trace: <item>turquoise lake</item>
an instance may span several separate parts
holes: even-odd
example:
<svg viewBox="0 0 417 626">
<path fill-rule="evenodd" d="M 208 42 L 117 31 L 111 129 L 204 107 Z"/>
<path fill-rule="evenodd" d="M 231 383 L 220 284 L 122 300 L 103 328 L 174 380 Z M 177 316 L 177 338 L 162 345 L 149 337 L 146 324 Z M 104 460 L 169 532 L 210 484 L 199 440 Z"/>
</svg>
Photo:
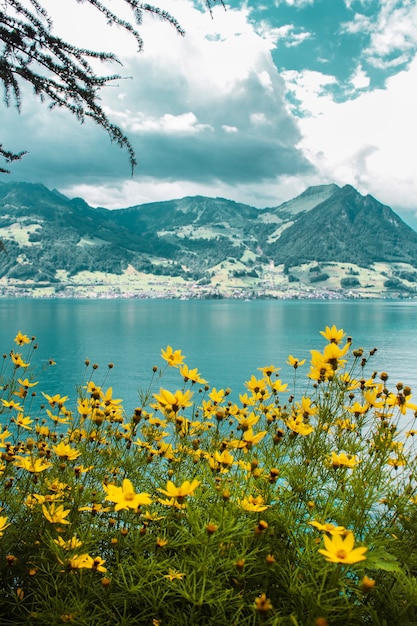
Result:
<svg viewBox="0 0 417 626">
<path fill-rule="evenodd" d="M 153 300 L 126 300 L 0 299 L 0 328 L 1 354 L 18 348 L 12 341 L 19 330 L 30 336 L 35 335 L 39 346 L 36 356 L 39 389 L 49 394 L 61 393 L 76 399 L 76 386 L 83 384 L 86 358 L 99 365 L 93 378 L 95 384 L 101 385 L 111 361 L 115 364 L 104 386 L 113 386 L 113 396 L 124 400 L 125 409 L 130 412 L 138 403 L 138 387 L 145 387 L 150 380 L 153 365 L 164 366 L 159 352 L 169 344 L 175 349 L 181 349 L 190 368 L 198 367 L 201 375 L 217 388 L 229 386 L 236 395 L 244 391 L 244 382 L 262 366 L 273 364 L 281 368 L 280 377 L 285 382 L 291 382 L 293 371 L 285 362 L 289 354 L 308 361 L 298 374 L 302 379 L 308 374 L 309 349 L 322 349 L 326 342 L 318 331 L 335 324 L 353 338 L 353 347 L 363 347 L 366 355 L 373 347 L 379 348 L 366 371 L 388 371 L 392 387 L 399 380 L 417 388 L 417 301 L 329 301 Z M 161 381 L 156 380 L 155 391 L 161 385 L 175 389 L 181 387 L 181 379 L 173 367 Z M 52 357 L 58 364 L 43 371 L 41 366 Z"/>
</svg>

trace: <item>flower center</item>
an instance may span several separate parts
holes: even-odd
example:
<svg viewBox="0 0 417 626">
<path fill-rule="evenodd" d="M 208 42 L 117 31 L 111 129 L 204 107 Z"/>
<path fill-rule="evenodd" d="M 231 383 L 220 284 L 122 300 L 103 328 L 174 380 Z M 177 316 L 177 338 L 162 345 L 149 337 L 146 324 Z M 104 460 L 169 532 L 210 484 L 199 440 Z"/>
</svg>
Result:
<svg viewBox="0 0 417 626">
<path fill-rule="evenodd" d="M 336 552 L 336 555 L 338 557 L 336 558 L 345 560 L 347 556 L 347 554 L 346 550 L 342 549 L 341 549 Z"/>
</svg>

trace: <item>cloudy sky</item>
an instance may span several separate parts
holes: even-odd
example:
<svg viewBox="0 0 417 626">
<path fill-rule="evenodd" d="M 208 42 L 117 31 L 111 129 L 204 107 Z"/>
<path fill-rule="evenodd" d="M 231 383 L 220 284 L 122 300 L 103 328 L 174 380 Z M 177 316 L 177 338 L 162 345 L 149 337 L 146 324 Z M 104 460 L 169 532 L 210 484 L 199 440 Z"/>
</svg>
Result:
<svg viewBox="0 0 417 626">
<path fill-rule="evenodd" d="M 144 40 L 144 50 L 138 54 L 136 42 L 118 29 L 108 27 L 95 10 L 74 0 L 45 0 L 41 3 L 50 9 L 56 33 L 79 45 L 117 52 L 124 66 L 112 69 L 127 77 L 102 90 L 102 102 L 111 120 L 123 128 L 137 151 L 138 165 L 132 178 L 126 152 L 111 144 L 106 133 L 90 122 L 81 126 L 65 111 L 50 111 L 25 91 L 21 114 L 0 104 L 0 142 L 9 149 L 30 151 L 20 163 L 12 164 L 12 175 L 0 177 L 0 182 L 19 180 L 41 182 L 72 197 L 81 196 L 92 205 L 114 208 L 196 194 L 225 197 L 260 207 L 275 206 L 299 194 L 308 186 L 328 183 L 349 184 L 391 206 L 409 223 L 417 228 L 417 2 L 407 0 L 225 0 L 227 11 L 216 5 L 211 17 L 200 0 L 160 0 L 153 3 L 173 13 L 187 33 L 181 38 L 169 24 L 147 16 L 139 30 Z M 124 0 L 105 0 L 108 7 L 124 10 Z"/>
</svg>

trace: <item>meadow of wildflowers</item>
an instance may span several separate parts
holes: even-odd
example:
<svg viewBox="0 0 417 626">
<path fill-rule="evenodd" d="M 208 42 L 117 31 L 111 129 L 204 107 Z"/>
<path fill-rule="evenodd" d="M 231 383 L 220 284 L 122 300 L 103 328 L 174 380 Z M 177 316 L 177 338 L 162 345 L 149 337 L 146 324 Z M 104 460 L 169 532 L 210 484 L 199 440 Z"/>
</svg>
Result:
<svg viewBox="0 0 417 626">
<path fill-rule="evenodd" d="M 160 354 L 161 364 L 150 368 L 149 383 L 139 392 L 138 405 L 132 415 L 124 413 L 122 400 L 114 396 L 110 385 L 112 364 L 103 372 L 88 361 L 78 392 L 62 388 L 61 394 L 50 395 L 36 375 L 36 340 L 18 332 L 11 351 L 3 355 L 0 382 L 0 586 L 0 624 L 147 625 L 151 626 L 216 625 L 347 626 L 351 625 L 414 626 L 417 622 L 417 523 L 416 410 L 409 387 L 371 369 L 374 350 L 357 349 L 344 331 L 333 326 L 321 331 L 322 348 L 311 350 L 310 364 L 290 355 L 286 363 L 259 367 L 244 385 L 238 402 L 232 401 L 226 382 L 223 389 L 212 388 L 195 365 L 187 365 L 181 350 L 167 346 Z M 163 386 L 166 368 L 178 373 L 176 389 Z"/>
</svg>

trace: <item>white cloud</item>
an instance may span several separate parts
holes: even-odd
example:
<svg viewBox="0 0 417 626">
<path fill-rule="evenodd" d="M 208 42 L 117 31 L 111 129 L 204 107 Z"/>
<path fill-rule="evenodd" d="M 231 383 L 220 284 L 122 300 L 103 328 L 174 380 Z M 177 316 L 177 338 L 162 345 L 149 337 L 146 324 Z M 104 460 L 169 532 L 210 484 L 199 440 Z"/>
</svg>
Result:
<svg viewBox="0 0 417 626">
<path fill-rule="evenodd" d="M 350 82 L 355 90 L 364 89 L 370 86 L 370 78 L 368 74 L 363 70 L 362 65 L 359 65 L 350 79 Z"/>
<path fill-rule="evenodd" d="M 119 30 L 106 27 L 91 29 L 91 16 L 87 19 L 92 35 L 89 45 L 100 47 L 102 34 L 106 34 L 108 47 L 115 47 L 124 62 L 121 73 L 132 78 L 102 90 L 102 102 L 111 120 L 123 128 L 136 149 L 139 164 L 134 176 L 137 186 L 148 180 L 171 184 L 172 180 L 187 181 L 190 188 L 206 185 L 215 195 L 218 189 L 250 184 L 252 191 L 257 180 L 262 190 L 267 180 L 273 184 L 283 176 L 291 177 L 309 170 L 309 165 L 296 146 L 300 137 L 296 121 L 290 114 L 285 102 L 284 83 L 271 57 L 272 44 L 260 36 L 249 19 L 249 12 L 245 7 L 218 11 L 212 20 L 207 12 L 195 10 L 193 0 L 175 0 L 175 14 L 188 32 L 185 38 L 179 37 L 172 28 L 156 19 L 147 19 L 140 29 L 145 41 L 144 53 L 137 55 L 126 33 L 121 39 Z M 103 186 L 103 197 L 110 200 L 109 185 L 114 186 L 116 197 L 120 188 L 139 189 L 122 183 L 130 174 L 126 154 L 111 146 L 105 134 L 91 123 L 80 126 L 76 120 L 61 112 L 50 113 L 36 101 L 25 98 L 18 128 L 7 121 L 14 118 L 6 111 L 4 143 L 14 148 L 14 139 L 21 139 L 17 149 L 29 148 L 30 153 L 15 170 L 21 179 L 39 181 L 62 190 L 84 183 L 93 195 Z M 57 30 L 69 38 L 75 33 L 83 46 L 89 44 L 81 40 L 85 21 L 76 32 L 77 21 L 88 6 L 70 0 L 77 11 L 67 14 L 67 21 L 56 9 L 58 5 L 47 0 L 60 19 L 56 21 Z M 173 10 L 169 0 L 158 0 L 158 5 Z M 33 127 L 34 112 L 41 112 L 34 134 Z M 114 7 L 120 6 L 120 0 L 114 0 Z"/>
<path fill-rule="evenodd" d="M 86 184 L 75 184 L 61 187 L 60 191 L 69 198 L 82 197 L 93 207 L 100 206 L 112 209 L 122 208 L 152 202 L 174 199 L 197 195 L 222 197 L 260 208 L 276 206 L 294 197 L 304 191 L 307 186 L 324 182 L 314 177 L 307 177 L 279 176 L 275 180 L 265 181 L 261 186 L 257 183 L 242 183 L 230 185 L 220 180 L 216 181 L 216 185 L 200 183 L 187 180 L 163 181 L 156 178 L 145 177 L 140 180 L 126 180 L 116 184 L 112 183 L 102 185 Z"/>
<path fill-rule="evenodd" d="M 356 4 L 360 3 L 361 5 L 366 7 L 366 6 L 370 5 L 373 1 L 374 0 L 344 0 L 345 5 L 347 9 L 351 9 L 354 4 Z"/>
<path fill-rule="evenodd" d="M 289 6 L 298 8 L 302 8 L 306 6 L 314 4 L 314 0 L 274 0 L 274 4 L 278 9 L 280 5 L 285 4 Z"/>
<path fill-rule="evenodd" d="M 226 125 L 222 125 L 221 128 L 225 131 L 223 132 L 230 133 L 234 133 L 238 132 L 238 128 L 235 126 Z"/>
<path fill-rule="evenodd" d="M 352 21 L 342 24 L 341 28 L 342 32 L 353 34 L 362 33 L 369 35 L 369 44 L 363 51 L 364 57 L 374 66 L 381 69 L 395 67 L 408 61 L 411 54 L 417 49 L 417 5 L 414 0 L 386 0 L 381 3 L 379 12 L 372 16 L 356 13 Z"/>
<path fill-rule="evenodd" d="M 300 146 L 304 153 L 316 167 L 323 178 L 341 184 L 351 183 L 361 191 L 370 193 L 390 205 L 411 209 L 416 207 L 417 187 L 415 172 L 417 137 L 416 103 L 417 55 L 408 68 L 387 80 L 385 88 L 363 93 L 355 99 L 340 103 L 335 102 L 330 96 L 321 94 L 319 89 L 310 88 L 309 73 L 306 77 L 296 76 L 297 95 L 302 99 L 304 108 L 313 114 L 300 119 L 299 125 L 303 136 Z M 320 79 L 314 82 L 320 86 Z"/>
<path fill-rule="evenodd" d="M 271 123 L 267 118 L 263 112 L 257 112 L 250 114 L 250 121 L 253 125 L 258 126 L 260 125 L 271 124 Z"/>
<path fill-rule="evenodd" d="M 395 52 L 405 52 L 410 50 L 414 50 L 417 43 L 417 6 L 415 2 L 406 1 L 399 3 L 392 0 L 382 4 L 381 11 L 374 30 L 371 37 L 371 44 L 366 52 L 373 57 L 386 57 Z"/>
<path fill-rule="evenodd" d="M 259 83 L 263 86 L 265 90 L 269 92 L 273 92 L 273 84 L 270 75 L 267 70 L 262 70 L 258 75 Z"/>
<path fill-rule="evenodd" d="M 342 23 L 340 28 L 341 32 L 352 34 L 363 33 L 367 33 L 371 32 L 372 28 L 372 22 L 371 17 L 365 15 L 360 13 L 356 13 L 351 21 Z"/>
<path fill-rule="evenodd" d="M 291 48 L 311 36 L 307 30 L 289 24 L 274 29 L 265 22 L 255 25 L 245 2 L 238 9 L 218 10 L 213 21 L 207 12 L 196 10 L 192 0 L 158 0 L 157 4 L 174 12 L 188 33 L 181 39 L 170 26 L 157 19 L 146 19 L 140 30 L 145 42 L 144 52 L 137 56 L 137 45 L 121 29 L 107 28 L 88 4 L 65 0 L 75 10 L 63 12 L 56 0 L 45 0 L 55 17 L 57 32 L 86 46 L 117 50 L 125 65 L 115 70 L 134 79 L 119 82 L 117 86 L 103 90 L 103 103 L 114 121 L 126 129 L 138 152 L 139 168 L 130 180 L 126 155 L 108 144 L 107 137 L 90 123 L 81 127 L 61 111 L 52 112 L 24 97 L 21 118 L 2 111 L 2 142 L 13 150 L 29 148 L 31 152 L 16 168 L 16 172 L 29 172 L 26 180 L 40 180 L 70 196 L 81 195 L 92 205 L 118 207 L 188 195 L 219 195 L 261 207 L 277 205 L 303 191 L 306 186 L 332 182 L 355 185 L 362 193 L 371 193 L 391 206 L 416 210 L 417 186 L 415 171 L 417 136 L 416 108 L 417 58 L 410 64 L 416 39 L 417 6 L 414 0 L 382 0 L 378 15 L 371 19 L 360 13 L 345 27 L 345 33 L 368 34 L 370 44 L 351 77 L 347 96 L 358 96 L 345 102 L 334 102 L 330 88 L 337 85 L 337 78 L 329 73 L 288 70 L 279 74 L 271 54 L 278 43 Z M 370 90 L 367 60 L 380 67 L 405 63 L 409 66 L 388 80 L 384 89 Z M 313 0 L 276 0 L 275 7 L 285 4 L 297 8 L 313 4 Z M 119 0 L 111 0 L 115 9 L 127 4 Z M 358 7 L 358 1 L 344 0 L 352 9 Z"/>
<path fill-rule="evenodd" d="M 337 84 L 336 77 L 316 71 L 307 70 L 303 71 L 289 70 L 280 73 L 286 83 L 287 91 L 295 97 L 298 105 L 288 105 L 295 112 L 300 112 L 308 116 L 315 115 L 320 116 L 322 113 L 324 101 L 332 101 L 331 96 L 327 94 L 326 86 Z"/>
<path fill-rule="evenodd" d="M 305 41 L 311 38 L 312 34 L 303 28 L 298 27 L 292 24 L 287 24 L 277 27 L 271 26 L 268 21 L 262 20 L 257 26 L 257 30 L 264 40 L 268 42 L 272 47 L 276 47 L 279 43 L 283 43 L 288 48 L 294 47 L 299 45 Z"/>
<path fill-rule="evenodd" d="M 162 133 L 167 135 L 176 134 L 196 134 L 208 130 L 210 131 L 215 130 L 208 124 L 199 123 L 196 116 L 192 111 L 177 115 L 166 113 L 159 117 L 153 117 L 147 116 L 141 112 L 133 112 L 129 110 L 121 111 L 107 108 L 106 113 L 120 125 L 126 133 Z"/>
</svg>

